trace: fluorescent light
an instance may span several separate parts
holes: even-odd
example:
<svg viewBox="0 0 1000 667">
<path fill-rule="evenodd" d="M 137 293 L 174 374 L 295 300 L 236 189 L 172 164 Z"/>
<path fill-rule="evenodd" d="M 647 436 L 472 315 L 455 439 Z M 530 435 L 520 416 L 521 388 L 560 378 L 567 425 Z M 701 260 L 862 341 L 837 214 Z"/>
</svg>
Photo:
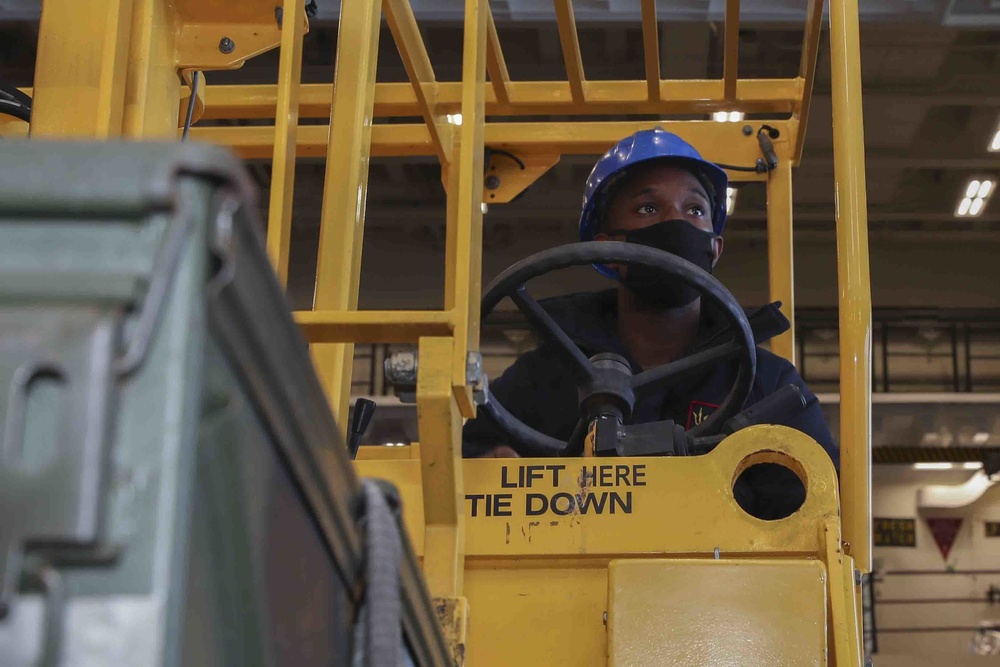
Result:
<svg viewBox="0 0 1000 667">
<path fill-rule="evenodd" d="M 462 116 L 461 112 L 456 114 L 447 114 L 446 117 L 448 123 L 459 126 L 462 125 Z"/>
<path fill-rule="evenodd" d="M 990 145 L 989 150 L 993 152 L 1000 151 L 1000 129 L 995 134 Z"/>
<path fill-rule="evenodd" d="M 989 441 L 990 437 L 990 432 L 978 432 L 972 436 L 972 441 L 974 445 L 984 445 Z"/>
<path fill-rule="evenodd" d="M 732 187 L 727 187 L 726 209 L 727 215 L 731 215 L 734 211 L 736 198 L 737 194 L 737 190 Z"/>
<path fill-rule="evenodd" d="M 744 118 L 744 113 L 740 112 L 732 111 L 734 112 L 730 112 L 728 118 L 729 122 L 741 122 Z"/>
<path fill-rule="evenodd" d="M 485 215 L 488 211 L 488 205 L 484 202 L 482 203 L 481 204 L 481 212 Z"/>
<path fill-rule="evenodd" d="M 995 183 L 992 179 L 974 179 L 969 181 L 964 191 L 965 195 L 961 200 L 956 210 L 955 215 L 959 217 L 968 216 L 978 216 L 985 208 L 986 201 L 992 193 Z"/>
<path fill-rule="evenodd" d="M 924 462 L 920 463 L 915 463 L 912 467 L 916 470 L 949 470 L 954 467 L 952 463 L 942 462 L 944 463 L 934 462 Z"/>
<path fill-rule="evenodd" d="M 713 120 L 717 122 L 727 122 L 729 116 L 728 112 L 721 111 L 713 113 Z"/>
<path fill-rule="evenodd" d="M 978 470 L 983 468 L 983 462 L 967 462 L 963 463 L 963 469 L 968 470 Z"/>
</svg>

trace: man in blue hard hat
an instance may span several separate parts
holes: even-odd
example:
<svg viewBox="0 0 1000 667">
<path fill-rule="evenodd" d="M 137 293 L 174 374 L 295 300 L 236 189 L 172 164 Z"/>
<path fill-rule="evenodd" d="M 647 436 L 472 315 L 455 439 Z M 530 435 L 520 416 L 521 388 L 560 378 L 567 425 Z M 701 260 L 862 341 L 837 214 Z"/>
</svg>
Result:
<svg viewBox="0 0 1000 667">
<path fill-rule="evenodd" d="M 579 229 L 581 241 L 614 240 L 646 245 L 676 254 L 710 273 L 722 254 L 728 180 L 725 170 L 701 158 L 697 150 L 678 136 L 658 128 L 638 132 L 620 141 L 597 162 L 586 184 Z M 678 281 L 662 278 L 638 267 L 597 266 L 599 272 L 618 281 L 618 288 L 601 292 L 576 294 L 543 301 L 544 308 L 587 355 L 610 351 L 626 357 L 636 374 L 685 356 L 724 325 L 713 321 L 709 312 L 703 312 L 698 291 Z M 575 381 L 545 345 L 520 357 L 502 376 L 490 382 L 490 393 L 518 419 L 537 430 L 564 441 L 569 439 L 580 416 Z M 670 419 L 691 429 L 719 406 L 732 386 L 738 366 L 727 362 L 636 403 L 631 420 L 632 424 Z M 806 410 L 774 420 L 808 434 L 828 451 L 836 464 L 839 456 L 816 399 L 790 362 L 758 347 L 756 377 L 747 403 L 747 407 L 789 383 L 797 385 L 807 400 Z M 522 454 L 485 417 L 468 422 L 463 433 L 463 451 L 466 456 L 517 456 Z M 790 324 L 774 303 L 747 314 L 757 344 L 786 331 Z"/>
</svg>

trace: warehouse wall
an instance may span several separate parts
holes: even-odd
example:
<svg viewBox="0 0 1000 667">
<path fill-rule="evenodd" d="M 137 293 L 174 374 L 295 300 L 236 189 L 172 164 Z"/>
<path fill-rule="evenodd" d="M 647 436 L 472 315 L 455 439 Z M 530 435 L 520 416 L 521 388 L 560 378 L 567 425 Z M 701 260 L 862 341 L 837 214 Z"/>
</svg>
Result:
<svg viewBox="0 0 1000 667">
<path fill-rule="evenodd" d="M 974 627 L 982 620 L 1000 621 L 1000 604 L 991 605 L 986 602 L 986 592 L 991 584 L 1000 585 L 1000 574 L 968 575 L 961 572 L 980 570 L 1000 570 L 1000 538 L 985 538 L 984 521 L 1000 521 L 1000 485 L 994 485 L 977 501 L 966 507 L 952 510 L 918 510 L 917 505 L 917 490 L 927 484 L 956 484 L 967 480 L 971 473 L 940 471 L 914 471 L 908 466 L 876 466 L 874 474 L 873 514 L 882 518 L 916 518 L 916 547 L 876 547 L 874 554 L 878 573 L 875 584 L 879 655 L 876 665 L 914 665 L 918 662 L 893 661 L 892 656 L 905 656 L 914 661 L 919 657 L 935 665 L 966 664 L 958 661 L 969 656 L 969 643 L 973 633 L 965 630 L 953 632 L 889 632 L 894 629 Z M 925 520 L 925 516 L 962 518 L 963 522 L 947 561 L 943 559 Z M 983 602 L 913 604 L 894 604 L 881 601 L 925 599 L 964 599 L 979 599 Z M 940 574 L 907 575 L 905 571 L 932 571 Z"/>
</svg>

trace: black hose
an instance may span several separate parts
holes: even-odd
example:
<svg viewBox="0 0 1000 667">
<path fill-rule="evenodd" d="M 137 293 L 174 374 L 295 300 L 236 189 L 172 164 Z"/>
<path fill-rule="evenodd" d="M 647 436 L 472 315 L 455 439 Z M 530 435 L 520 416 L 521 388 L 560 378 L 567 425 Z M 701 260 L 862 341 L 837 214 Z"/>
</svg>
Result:
<svg viewBox="0 0 1000 667">
<path fill-rule="evenodd" d="M 19 119 L 26 122 L 30 122 L 32 109 L 32 101 L 30 97 L 19 90 L 15 87 L 8 84 L 0 83 L 0 112 Z"/>
<path fill-rule="evenodd" d="M 192 75 L 191 92 L 187 109 L 181 140 L 186 141 L 188 137 L 192 123 L 194 110 L 196 104 L 198 87 L 200 75 L 200 71 L 194 71 Z"/>
</svg>

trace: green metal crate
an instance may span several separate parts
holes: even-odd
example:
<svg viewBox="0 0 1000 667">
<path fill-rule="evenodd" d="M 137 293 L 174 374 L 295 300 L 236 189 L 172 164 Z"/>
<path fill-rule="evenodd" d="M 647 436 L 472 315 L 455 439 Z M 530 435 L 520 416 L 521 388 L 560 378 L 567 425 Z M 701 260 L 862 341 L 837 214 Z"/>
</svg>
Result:
<svg viewBox="0 0 1000 667">
<path fill-rule="evenodd" d="M 349 665 L 363 571 L 363 536 L 353 517 L 359 486 L 300 335 L 262 247 L 252 189 L 239 162 L 220 150 L 192 144 L 0 143 L 0 600 L 6 611 L 0 623 L 0 665 Z M 415 664 L 444 664 L 446 652 L 412 552 L 404 539 L 402 575 L 403 630 Z"/>
</svg>

